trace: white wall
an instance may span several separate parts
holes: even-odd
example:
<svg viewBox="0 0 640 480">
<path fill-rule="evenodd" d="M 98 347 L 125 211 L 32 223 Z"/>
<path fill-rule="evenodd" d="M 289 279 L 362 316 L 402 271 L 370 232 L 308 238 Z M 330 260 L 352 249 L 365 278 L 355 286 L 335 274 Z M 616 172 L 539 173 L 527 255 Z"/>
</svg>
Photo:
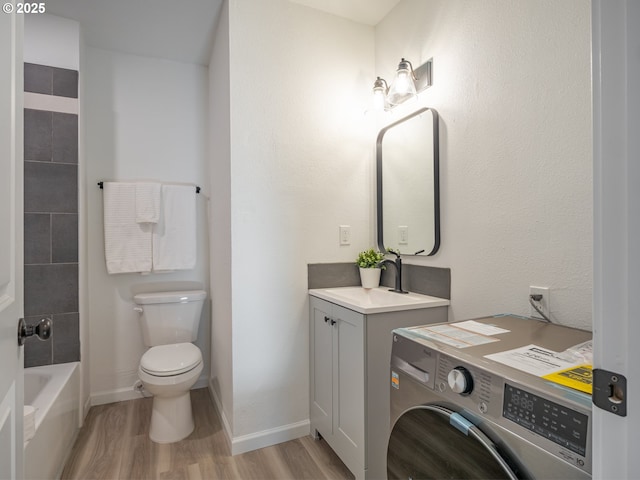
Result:
<svg viewBox="0 0 640 480">
<path fill-rule="evenodd" d="M 497 313 L 528 314 L 529 285 L 551 287 L 551 315 L 556 322 L 591 330 L 592 280 L 592 181 L 590 27 L 590 2 L 586 0 L 546 1 L 536 0 L 471 2 L 460 0 L 403 0 L 376 28 L 376 73 L 389 80 L 403 55 L 417 66 L 433 56 L 433 86 L 421 95 L 421 103 L 439 110 L 440 116 L 442 246 L 437 256 L 406 262 L 452 268 L 451 319 L 462 319 Z"/>
<path fill-rule="evenodd" d="M 225 423 L 225 429 L 231 437 L 233 418 L 232 330 L 231 251 L 231 232 L 230 133 L 229 22 L 229 10 L 227 2 L 223 2 L 216 28 L 209 70 L 210 172 L 211 195 L 210 224 L 212 321 L 211 354 L 211 387 L 215 401 Z"/>
<path fill-rule="evenodd" d="M 102 214 L 102 192 L 96 185 L 98 181 L 148 179 L 170 182 L 198 183 L 208 194 L 207 138 L 207 72 L 204 67 L 95 49 L 85 48 L 85 113 L 87 209 L 88 213 L 89 311 L 91 326 L 90 350 L 92 403 L 100 403 L 129 398 L 132 386 L 137 379 L 139 360 L 145 350 L 132 298 L 135 292 L 199 287 L 208 290 L 208 249 L 207 204 L 204 194 L 198 197 L 198 264 L 195 270 L 144 276 L 137 274 L 108 275 L 105 268 Z M 206 365 L 201 378 L 204 386 L 209 375 L 210 308 L 207 304 L 203 313 L 197 345 L 201 348 Z"/>
<path fill-rule="evenodd" d="M 373 145 L 364 112 L 373 78 L 373 28 L 281 0 L 258 2 L 250 0 L 229 0 L 230 163 L 229 191 L 216 200 L 228 204 L 231 238 L 221 238 L 222 250 L 212 249 L 212 285 L 231 280 L 231 309 L 224 308 L 224 318 L 214 317 L 214 323 L 225 322 L 232 331 L 232 386 L 221 384 L 224 403 L 232 395 L 232 407 L 224 405 L 225 414 L 231 414 L 233 452 L 308 433 L 308 341 L 307 262 L 354 261 L 358 251 L 373 244 L 372 219 Z M 352 246 L 339 247 L 338 225 L 352 225 Z M 216 176 L 217 161 L 222 161 L 223 175 L 227 175 L 225 144 L 218 159 L 212 151 L 212 176 Z M 215 68 L 224 68 L 226 51 L 218 57 L 214 54 Z M 212 88 L 225 87 L 225 78 L 219 86 L 213 81 Z M 225 263 L 230 250 L 231 270 Z M 223 112 L 217 118 L 224 123 Z"/>
<path fill-rule="evenodd" d="M 47 14 L 30 14 L 25 16 L 24 55 L 24 62 L 76 70 L 80 70 L 80 24 L 76 21 Z"/>
</svg>

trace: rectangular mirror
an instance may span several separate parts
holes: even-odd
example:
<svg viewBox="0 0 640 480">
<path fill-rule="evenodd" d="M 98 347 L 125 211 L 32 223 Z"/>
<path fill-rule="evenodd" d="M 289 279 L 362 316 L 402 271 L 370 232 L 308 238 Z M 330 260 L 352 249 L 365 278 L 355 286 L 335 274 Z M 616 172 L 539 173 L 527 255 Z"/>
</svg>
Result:
<svg viewBox="0 0 640 480">
<path fill-rule="evenodd" d="M 377 138 L 376 154 L 377 190 L 377 229 L 378 247 L 383 253 L 391 249 L 404 255 L 435 255 L 440 245 L 439 168 L 438 112 L 431 108 L 422 108 L 402 119 L 389 125 L 381 130 Z"/>
</svg>

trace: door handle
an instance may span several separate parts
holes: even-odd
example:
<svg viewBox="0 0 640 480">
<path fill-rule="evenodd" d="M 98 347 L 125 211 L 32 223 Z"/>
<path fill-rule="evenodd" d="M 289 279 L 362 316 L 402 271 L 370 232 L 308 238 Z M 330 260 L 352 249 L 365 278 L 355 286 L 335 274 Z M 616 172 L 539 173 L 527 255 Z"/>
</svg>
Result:
<svg viewBox="0 0 640 480">
<path fill-rule="evenodd" d="M 50 338 L 52 331 L 52 321 L 48 318 L 42 318 L 37 325 L 27 325 L 25 321 L 21 318 L 18 324 L 18 345 L 20 346 L 24 345 L 26 338 L 35 335 L 42 341 L 46 341 Z"/>
</svg>

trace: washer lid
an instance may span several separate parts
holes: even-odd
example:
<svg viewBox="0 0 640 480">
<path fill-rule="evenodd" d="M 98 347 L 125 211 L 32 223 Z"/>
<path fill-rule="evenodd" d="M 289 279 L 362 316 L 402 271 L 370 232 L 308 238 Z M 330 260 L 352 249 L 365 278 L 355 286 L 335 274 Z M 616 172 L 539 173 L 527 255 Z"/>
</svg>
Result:
<svg viewBox="0 0 640 480">
<path fill-rule="evenodd" d="M 202 361 L 202 356 L 199 348 L 191 343 L 181 343 L 177 344 L 173 344 L 156 346 L 151 348 L 142 356 L 140 364 L 142 370 L 152 375 L 159 376 L 172 376 L 181 374 L 193 369 Z"/>
</svg>

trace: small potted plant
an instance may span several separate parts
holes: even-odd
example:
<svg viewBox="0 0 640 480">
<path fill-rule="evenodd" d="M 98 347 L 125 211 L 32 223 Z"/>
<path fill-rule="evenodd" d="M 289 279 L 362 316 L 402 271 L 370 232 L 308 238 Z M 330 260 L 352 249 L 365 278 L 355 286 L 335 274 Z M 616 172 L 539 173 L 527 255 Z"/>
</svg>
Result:
<svg viewBox="0 0 640 480">
<path fill-rule="evenodd" d="M 374 288 L 378 287 L 380 282 L 381 270 L 385 268 L 384 265 L 379 264 L 384 258 L 384 254 L 371 248 L 359 253 L 357 259 L 356 263 L 359 267 L 361 282 L 363 288 Z"/>
</svg>

